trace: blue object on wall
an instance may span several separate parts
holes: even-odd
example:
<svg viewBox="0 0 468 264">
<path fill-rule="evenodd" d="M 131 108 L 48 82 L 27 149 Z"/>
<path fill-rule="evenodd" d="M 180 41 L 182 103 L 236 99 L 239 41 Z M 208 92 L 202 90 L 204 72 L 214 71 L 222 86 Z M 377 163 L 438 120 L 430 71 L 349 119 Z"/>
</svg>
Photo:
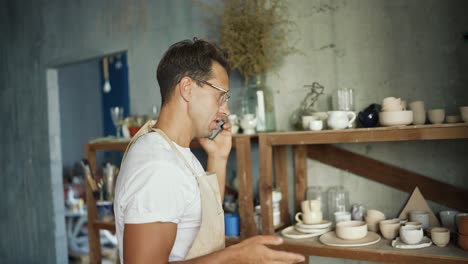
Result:
<svg viewBox="0 0 468 264">
<path fill-rule="evenodd" d="M 108 70 L 111 89 L 107 94 L 102 88 L 105 84 L 103 67 L 101 67 L 101 72 L 103 77 L 101 82 L 102 104 L 103 121 L 104 125 L 103 127 L 105 136 L 116 135 L 116 130 L 110 114 L 110 108 L 117 106 L 123 107 L 124 111 L 124 117 L 129 116 L 130 108 L 128 73 L 127 55 L 125 53 L 121 53 L 108 56 Z M 103 59 L 101 59 L 101 64 L 102 66 Z"/>
<path fill-rule="evenodd" d="M 225 220 L 225 235 L 228 236 L 239 236 L 240 232 L 240 219 L 239 214 L 225 214 L 224 218 Z"/>
</svg>

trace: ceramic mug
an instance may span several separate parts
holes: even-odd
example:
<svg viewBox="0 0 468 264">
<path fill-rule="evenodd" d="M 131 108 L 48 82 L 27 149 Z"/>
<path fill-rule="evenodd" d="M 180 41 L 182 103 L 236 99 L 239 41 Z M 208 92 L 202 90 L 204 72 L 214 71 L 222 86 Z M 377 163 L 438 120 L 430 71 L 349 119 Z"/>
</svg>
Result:
<svg viewBox="0 0 468 264">
<path fill-rule="evenodd" d="M 422 228 L 425 229 L 429 228 L 430 225 L 429 220 L 429 213 L 425 211 L 410 211 L 409 213 L 410 217 L 410 221 L 416 221 L 421 223 L 422 224 Z"/>
<path fill-rule="evenodd" d="M 295 219 L 298 223 L 311 224 L 316 224 L 321 222 L 323 218 L 322 212 L 321 211 L 319 212 L 312 212 L 306 213 L 300 212 L 295 215 Z"/>
<path fill-rule="evenodd" d="M 334 130 L 349 128 L 353 126 L 353 122 L 354 122 L 356 118 L 356 114 L 354 112 L 350 111 L 329 111 L 328 114 L 329 114 L 327 122 L 328 126 L 329 127 Z"/>
<path fill-rule="evenodd" d="M 321 212 L 321 201 L 319 200 L 305 200 L 301 202 L 301 208 L 303 213 L 317 212 Z"/>
</svg>

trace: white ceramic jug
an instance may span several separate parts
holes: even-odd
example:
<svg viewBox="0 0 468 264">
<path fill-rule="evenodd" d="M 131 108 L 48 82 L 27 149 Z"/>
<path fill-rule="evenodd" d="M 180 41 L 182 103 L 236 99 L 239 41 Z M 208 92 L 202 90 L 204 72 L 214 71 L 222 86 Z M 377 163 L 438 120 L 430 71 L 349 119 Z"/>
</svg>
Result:
<svg viewBox="0 0 468 264">
<path fill-rule="evenodd" d="M 257 122 L 257 118 L 252 114 L 245 114 L 242 118 L 240 124 L 241 128 L 242 127 L 244 135 L 245 134 L 255 134 L 255 129 Z"/>
<path fill-rule="evenodd" d="M 350 127 L 352 127 L 353 122 L 356 118 L 356 114 L 354 112 L 350 111 L 329 111 L 328 114 L 328 120 L 327 122 L 328 126 L 334 130 L 343 129 Z"/>
</svg>

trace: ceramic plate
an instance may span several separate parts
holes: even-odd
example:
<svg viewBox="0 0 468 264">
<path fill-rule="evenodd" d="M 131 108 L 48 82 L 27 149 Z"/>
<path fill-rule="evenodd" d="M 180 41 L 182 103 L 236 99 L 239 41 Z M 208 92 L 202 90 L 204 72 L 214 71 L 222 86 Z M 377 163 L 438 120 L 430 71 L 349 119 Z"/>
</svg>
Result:
<svg viewBox="0 0 468 264">
<path fill-rule="evenodd" d="M 322 233 L 322 234 L 327 232 L 330 231 L 330 228 L 313 228 L 315 229 L 309 228 L 302 228 L 296 225 L 293 227 L 298 231 L 304 233 Z"/>
<path fill-rule="evenodd" d="M 294 226 L 289 226 L 281 231 L 281 234 L 286 237 L 296 239 L 301 239 L 314 237 L 319 236 L 323 234 L 328 231 L 327 229 L 322 232 L 318 233 L 303 233 L 296 230 L 295 230 Z"/>
<path fill-rule="evenodd" d="M 400 238 L 398 237 L 394 240 L 392 241 L 392 245 L 394 248 L 407 249 L 416 249 L 428 247 L 432 244 L 432 242 L 428 237 L 424 236 L 422 240 L 417 244 L 407 244 L 400 240 Z"/>
<path fill-rule="evenodd" d="M 311 224 L 297 223 L 296 226 L 300 228 L 307 229 L 322 229 L 330 227 L 332 223 L 330 221 L 326 220 L 323 220 L 319 223 L 315 224 Z"/>
<path fill-rule="evenodd" d="M 371 232 L 369 231 L 365 238 L 354 240 L 347 240 L 341 239 L 337 237 L 335 232 L 329 232 L 321 236 L 319 240 L 325 245 L 343 247 L 350 247 L 365 246 L 377 243 L 381 240 L 381 238 L 377 233 Z"/>
</svg>

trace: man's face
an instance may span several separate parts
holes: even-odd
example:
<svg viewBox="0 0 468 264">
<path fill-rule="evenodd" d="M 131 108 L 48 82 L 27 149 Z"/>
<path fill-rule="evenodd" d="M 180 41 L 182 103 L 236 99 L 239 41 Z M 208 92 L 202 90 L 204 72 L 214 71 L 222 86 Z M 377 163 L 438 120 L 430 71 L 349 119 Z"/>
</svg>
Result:
<svg viewBox="0 0 468 264">
<path fill-rule="evenodd" d="M 227 74 L 223 67 L 218 62 L 213 62 L 212 71 L 213 73 L 211 78 L 203 81 L 208 83 L 200 82 L 201 86 L 198 86 L 196 81 L 194 79 L 193 88 L 195 99 L 191 102 L 190 111 L 194 125 L 195 133 L 196 133 L 195 137 L 209 137 L 217 127 L 217 121 L 224 120 L 226 116 L 230 114 L 230 112 L 227 103 L 224 99 L 226 96 L 224 92 L 209 85 L 210 84 L 227 91 L 229 90 L 229 79 Z"/>
</svg>

